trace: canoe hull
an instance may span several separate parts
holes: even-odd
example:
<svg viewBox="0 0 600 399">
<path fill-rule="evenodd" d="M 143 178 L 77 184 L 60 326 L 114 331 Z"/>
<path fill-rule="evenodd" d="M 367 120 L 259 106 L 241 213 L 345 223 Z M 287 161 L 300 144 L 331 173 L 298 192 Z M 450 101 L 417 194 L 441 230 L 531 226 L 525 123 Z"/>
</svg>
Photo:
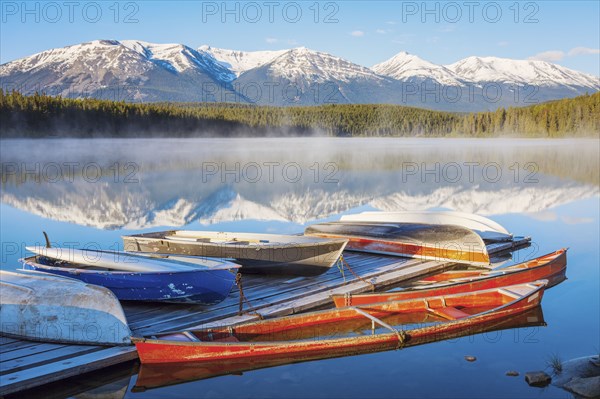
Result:
<svg viewBox="0 0 600 399">
<path fill-rule="evenodd" d="M 194 332 L 211 338 L 218 337 L 221 342 L 182 342 L 171 340 L 133 338 L 141 361 L 147 364 L 193 362 L 204 362 L 267 358 L 279 356 L 286 354 L 293 356 L 313 356 L 328 352 L 334 352 L 339 356 L 351 354 L 357 351 L 383 351 L 402 347 L 407 344 L 430 340 L 441 334 L 458 333 L 466 328 L 474 328 L 513 315 L 519 314 L 538 306 L 542 298 L 546 282 L 541 282 L 526 288 L 527 293 L 510 302 L 493 309 L 479 314 L 421 328 L 406 331 L 406 338 L 403 343 L 399 335 L 394 332 L 390 333 L 339 338 L 331 338 L 299 340 L 302 336 L 302 328 L 330 324 L 364 317 L 352 307 L 308 313 L 233 326 L 234 334 L 256 335 L 258 340 L 265 335 L 270 336 L 271 341 L 245 342 L 228 342 L 228 329 Z M 467 300 L 461 296 L 449 297 L 428 298 L 428 300 L 403 301 L 371 305 L 363 309 L 375 317 L 389 316 L 394 313 L 425 311 L 431 308 L 452 306 L 453 301 Z M 469 300 L 472 306 L 479 306 L 491 300 L 492 290 L 469 294 Z M 289 336 L 297 339 L 288 340 Z"/>
<path fill-rule="evenodd" d="M 45 273 L 29 272 L 14 273 L 0 270 L 0 296 L 1 300 L 0 313 L 0 334 L 16 338 L 47 342 L 94 345 L 130 345 L 130 331 L 121 305 L 112 292 L 105 288 L 86 284 L 77 280 L 50 275 Z"/>
<path fill-rule="evenodd" d="M 174 272 L 147 273 L 102 271 L 52 266 L 51 260 L 41 257 L 31 257 L 22 260 L 24 269 L 41 271 L 58 275 L 77 279 L 89 284 L 99 285 L 110 289 L 120 300 L 141 301 L 155 301 L 179 303 L 190 303 L 206 305 L 212 305 L 220 302 L 228 296 L 235 281 L 235 275 L 228 270 L 190 269 L 186 271 Z"/>
<path fill-rule="evenodd" d="M 174 372 L 173 364 L 142 364 L 138 373 L 138 377 L 132 392 L 141 392 L 151 389 L 193 381 L 207 379 L 224 375 L 237 374 L 244 372 L 294 363 L 298 363 L 339 357 L 360 355 L 383 350 L 379 348 L 372 350 L 357 348 L 350 350 L 338 350 L 334 348 L 328 348 L 328 350 L 310 355 L 304 355 L 292 356 L 286 353 L 279 355 L 274 355 L 267 358 L 255 358 L 215 362 L 177 363 L 177 371 Z M 417 345 L 457 338 L 469 335 L 518 328 L 546 326 L 541 306 L 498 321 L 483 324 L 478 327 L 462 329 L 453 334 L 441 334 L 431 335 L 429 340 L 416 340 L 408 341 L 404 347 L 409 347 Z"/>
<path fill-rule="evenodd" d="M 474 214 L 452 211 L 400 211 L 396 212 L 370 211 L 357 214 L 345 215 L 341 217 L 340 221 L 367 222 L 400 223 L 432 224 L 434 225 L 455 225 L 464 227 L 472 230 L 478 233 L 484 240 L 492 242 L 505 241 L 511 241 L 512 235 L 502 226 L 490 219 Z"/>
<path fill-rule="evenodd" d="M 282 275 L 313 276 L 322 274 L 329 270 L 338 260 L 346 244 L 346 240 L 325 240 L 308 243 L 303 243 L 302 238 L 298 238 L 298 242 L 290 242 L 275 246 L 266 245 L 224 244 L 205 242 L 188 242 L 168 240 L 164 238 L 170 232 L 157 232 L 123 237 L 124 247 L 127 251 L 219 258 L 230 258 L 243 267 L 239 271 L 246 273 Z"/>
<path fill-rule="evenodd" d="M 418 224 L 389 223 L 331 222 L 313 225 L 306 228 L 304 235 L 328 238 L 348 239 L 347 250 L 354 251 L 407 257 L 425 260 L 464 263 L 482 266 L 488 266 L 490 262 L 485 244 L 479 235 L 468 229 L 458 226 L 445 226 Z"/>
<path fill-rule="evenodd" d="M 484 272 L 478 277 L 474 277 L 469 281 L 450 283 L 440 283 L 433 286 L 425 286 L 407 290 L 392 292 L 361 294 L 332 295 L 332 299 L 336 307 L 354 306 L 391 301 L 399 301 L 407 299 L 456 294 L 496 288 L 518 284 L 522 284 L 539 280 L 548 280 L 547 289 L 566 279 L 567 250 L 560 250 L 525 263 L 513 266 L 513 269 L 509 268 L 502 274 L 489 275 L 488 272 Z M 522 268 L 529 263 L 536 266 Z M 448 272 L 451 276 L 454 272 Z"/>
</svg>

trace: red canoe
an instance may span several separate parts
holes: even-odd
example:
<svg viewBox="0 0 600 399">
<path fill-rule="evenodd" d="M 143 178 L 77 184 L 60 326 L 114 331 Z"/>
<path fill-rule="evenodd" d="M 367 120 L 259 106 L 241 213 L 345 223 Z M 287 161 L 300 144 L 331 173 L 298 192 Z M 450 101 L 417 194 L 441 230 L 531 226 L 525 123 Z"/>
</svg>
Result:
<svg viewBox="0 0 600 399">
<path fill-rule="evenodd" d="M 141 365 L 135 385 L 131 392 L 142 392 L 152 389 L 231 374 L 240 375 L 244 372 L 294 363 L 299 363 L 320 360 L 347 355 L 359 355 L 373 352 L 368 350 L 362 351 L 358 348 L 351 353 L 340 353 L 334 348 L 325 353 L 291 355 L 286 353 L 266 358 L 238 359 L 216 362 L 179 363 L 175 368 L 173 363 L 159 364 L 145 364 Z M 546 326 L 541 305 L 524 312 L 498 320 L 482 324 L 475 328 L 464 328 L 454 333 L 438 334 L 432 335 L 420 340 L 411 340 L 405 343 L 406 347 L 458 338 L 474 334 L 479 334 L 511 329 L 531 327 Z M 320 331 L 319 336 L 330 336 L 340 329 L 336 326 L 326 326 Z M 364 321 L 355 319 L 353 324 L 348 324 L 347 331 L 355 331 L 364 326 Z M 423 320 L 415 319 L 415 324 Z"/>
<path fill-rule="evenodd" d="M 521 313 L 539 305 L 547 282 L 543 280 L 533 283 L 509 286 L 503 288 L 427 298 L 423 298 L 312 312 L 219 328 L 160 334 L 151 338 L 133 338 L 142 364 L 224 361 L 267 358 L 284 354 L 292 356 L 310 356 L 320 354 L 335 356 L 351 355 L 357 351 L 383 351 L 421 342 L 441 334 L 458 333 L 464 329 L 471 329 Z M 371 327 L 372 334 L 350 333 L 344 333 L 343 324 L 361 319 L 365 321 L 365 328 Z M 320 333 L 326 325 L 340 331 L 340 337 L 335 332 L 323 337 Z M 408 323 L 406 331 L 392 326 Z M 415 319 L 420 321 L 415 327 Z M 383 329 L 390 332 L 379 332 Z"/>
<path fill-rule="evenodd" d="M 548 280 L 548 288 L 565 280 L 567 249 L 562 249 L 532 260 L 495 271 L 472 270 L 468 271 L 451 271 L 443 273 L 421 280 L 422 285 L 409 290 L 376 293 L 331 295 L 336 307 L 352 306 L 383 302 L 403 300 L 453 294 L 497 288 L 509 285 L 520 284 L 543 279 Z"/>
</svg>

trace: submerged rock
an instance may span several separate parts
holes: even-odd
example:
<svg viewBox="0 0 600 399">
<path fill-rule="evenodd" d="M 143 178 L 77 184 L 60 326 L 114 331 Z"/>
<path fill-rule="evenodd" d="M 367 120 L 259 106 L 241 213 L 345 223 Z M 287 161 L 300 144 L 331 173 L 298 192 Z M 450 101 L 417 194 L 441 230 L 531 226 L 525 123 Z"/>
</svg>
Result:
<svg viewBox="0 0 600 399">
<path fill-rule="evenodd" d="M 570 360 L 563 363 L 561 373 L 556 376 L 552 384 L 568 391 L 585 398 L 591 398 L 600 397 L 600 360 L 599 356 L 590 356 Z"/>
<path fill-rule="evenodd" d="M 512 371 L 506 371 L 506 376 L 510 376 L 513 377 L 519 376 L 519 372 L 517 371 L 510 370 Z"/>
<path fill-rule="evenodd" d="M 552 380 L 551 376 L 543 371 L 534 371 L 525 373 L 525 379 L 527 383 L 531 386 L 540 387 L 544 387 L 548 385 Z"/>
</svg>

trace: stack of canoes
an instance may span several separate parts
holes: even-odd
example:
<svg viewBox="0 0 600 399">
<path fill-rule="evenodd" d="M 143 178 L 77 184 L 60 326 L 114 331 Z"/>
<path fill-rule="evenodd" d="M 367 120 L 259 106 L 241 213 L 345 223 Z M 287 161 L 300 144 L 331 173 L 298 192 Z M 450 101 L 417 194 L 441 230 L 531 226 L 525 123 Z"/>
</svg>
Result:
<svg viewBox="0 0 600 399">
<path fill-rule="evenodd" d="M 377 293 L 332 295 L 335 308 L 217 328 L 167 332 L 145 337 L 131 337 L 119 300 L 178 302 L 213 305 L 227 298 L 235 282 L 237 272 L 277 275 L 317 276 L 329 270 L 339 259 L 344 249 L 348 250 L 490 267 L 486 244 L 513 238 L 504 228 L 485 218 L 452 212 L 390 213 L 366 213 L 343 217 L 341 221 L 310 225 L 301 236 L 172 230 L 123 237 L 126 252 L 27 247 L 35 255 L 22 260 L 24 271 L 18 273 L 2 272 L 2 334 L 43 341 L 116 345 L 135 343 L 141 362 L 147 365 L 178 363 L 201 364 L 208 375 L 280 364 L 284 361 L 302 361 L 407 347 L 483 331 L 490 331 L 520 324 L 524 315 L 538 310 L 545 289 L 566 279 L 566 248 L 527 262 L 499 269 L 453 270 L 422 278 L 407 289 Z M 82 336 L 64 337 L 38 333 L 32 326 L 48 323 L 50 319 L 63 323 L 96 323 L 118 325 L 121 334 L 86 339 Z M 56 291 L 68 290 L 69 295 L 60 295 Z"/>
</svg>

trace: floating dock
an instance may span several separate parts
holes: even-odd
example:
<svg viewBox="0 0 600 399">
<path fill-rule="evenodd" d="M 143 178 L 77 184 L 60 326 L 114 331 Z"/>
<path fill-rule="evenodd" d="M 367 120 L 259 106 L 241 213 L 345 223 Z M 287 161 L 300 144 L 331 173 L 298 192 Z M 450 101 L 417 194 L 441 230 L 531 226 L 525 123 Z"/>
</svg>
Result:
<svg viewBox="0 0 600 399">
<path fill-rule="evenodd" d="M 131 330 L 135 336 L 150 335 L 165 331 L 233 324 L 260 318 L 287 315 L 333 304 L 328 296 L 335 294 L 368 292 L 374 287 L 379 290 L 444 270 L 454 265 L 450 263 L 346 252 L 344 258 L 358 277 L 346 268 L 340 269 L 334 267 L 323 275 L 312 277 L 285 277 L 271 278 L 255 275 L 246 275 L 243 279 L 243 292 L 248 301 L 244 303 L 244 315 L 238 315 L 240 296 L 237 290 L 220 304 L 210 307 L 168 304 L 141 304 L 127 303 L 123 304 Z M 0 337 L 0 396 L 14 393 L 136 359 L 137 354 L 134 346 L 114 347 L 50 344 Z M 512 242 L 490 244 L 487 248 L 490 255 L 498 256 L 528 245 L 530 237 L 516 237 Z"/>
</svg>

